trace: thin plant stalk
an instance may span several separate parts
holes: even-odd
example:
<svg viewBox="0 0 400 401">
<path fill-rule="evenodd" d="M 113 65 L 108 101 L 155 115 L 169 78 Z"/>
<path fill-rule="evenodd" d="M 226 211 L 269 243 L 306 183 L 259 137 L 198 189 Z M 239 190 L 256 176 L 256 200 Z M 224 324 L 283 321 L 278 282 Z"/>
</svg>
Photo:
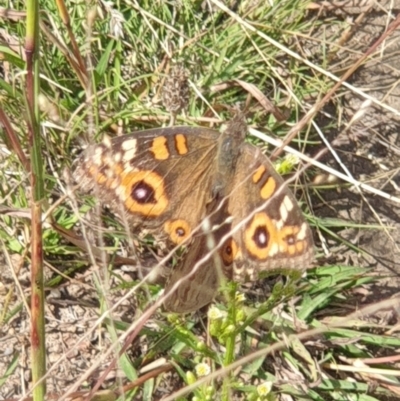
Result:
<svg viewBox="0 0 400 401">
<path fill-rule="evenodd" d="M 35 0 L 28 0 L 27 5 L 26 35 L 25 48 L 27 62 L 26 66 L 27 70 L 26 88 L 27 98 L 29 146 L 31 158 L 31 189 L 32 193 L 31 204 L 32 227 L 31 236 L 31 352 L 32 379 L 33 391 L 33 401 L 39 401 L 44 400 L 46 389 L 46 385 L 43 379 L 46 372 L 45 343 L 44 294 L 42 226 L 42 205 L 44 197 L 43 172 L 40 141 L 40 120 L 38 103 L 39 85 L 39 10 L 39 2 Z"/>
</svg>

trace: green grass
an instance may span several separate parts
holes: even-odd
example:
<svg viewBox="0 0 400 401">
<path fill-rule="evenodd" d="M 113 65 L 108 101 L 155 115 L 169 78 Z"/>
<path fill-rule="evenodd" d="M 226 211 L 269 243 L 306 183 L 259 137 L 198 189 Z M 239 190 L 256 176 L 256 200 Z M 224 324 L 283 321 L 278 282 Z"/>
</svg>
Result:
<svg viewBox="0 0 400 401">
<path fill-rule="evenodd" d="M 330 72 L 327 45 L 313 39 L 313 33 L 324 22 L 307 9 L 307 0 L 288 0 L 275 2 L 241 2 L 233 12 L 253 25 L 257 32 L 251 31 L 219 8 L 205 2 L 120 2 L 107 9 L 103 2 L 90 9 L 85 2 L 66 2 L 71 34 L 53 2 L 42 2 L 40 52 L 41 86 L 40 98 L 42 149 L 46 197 L 43 241 L 44 261 L 53 269 L 46 276 L 46 289 L 90 288 L 91 297 L 73 300 L 102 319 L 90 322 L 90 333 L 86 327 L 77 338 L 92 349 L 93 358 L 86 366 L 100 362 L 100 372 L 118 358 L 118 379 L 107 380 L 103 385 L 122 399 L 119 392 L 127 391 L 124 399 L 161 399 L 156 387 L 163 386 L 169 399 L 216 400 L 279 400 L 281 394 L 290 394 L 294 400 L 379 400 L 391 395 L 390 388 L 381 381 L 374 382 L 373 372 L 356 361 L 396 354 L 400 340 L 353 308 L 357 300 L 352 291 L 372 281 L 367 268 L 321 263 L 299 281 L 285 280 L 264 280 L 243 295 L 235 296 L 237 287 L 231 286 L 210 313 L 185 316 L 168 315 L 160 310 L 150 315 L 141 314 L 159 296 L 161 287 L 155 284 L 141 285 L 138 276 L 133 283 L 122 269 L 112 269 L 108 263 L 91 270 L 90 256 L 78 246 L 83 242 L 71 242 L 71 237 L 55 230 L 53 222 L 72 233 L 87 234 L 86 240 L 105 250 L 111 261 L 132 256 L 133 243 L 138 255 L 152 266 L 166 253 L 150 238 L 131 233 L 108 211 L 102 211 L 97 200 L 78 193 L 73 186 L 72 167 L 84 144 L 98 141 L 105 135 L 168 125 L 170 117 L 160 101 L 163 82 L 173 62 L 181 63 L 189 73 L 192 94 L 185 115 L 178 115 L 176 124 L 196 125 L 212 118 L 216 127 L 231 116 L 220 107 L 246 103 L 248 94 L 241 86 L 231 84 L 234 79 L 253 84 L 288 116 L 287 121 L 279 122 L 263 110 L 253 97 L 249 108 L 248 123 L 281 139 L 334 84 L 328 77 L 302 62 L 302 46 L 308 43 L 318 47 L 309 60 Z M 30 228 L 29 208 L 31 192 L 28 175 L 4 131 L 0 133 L 1 159 L 0 194 L 5 212 L 0 215 L 0 237 L 5 256 L 22 256 L 14 280 L 3 281 L 9 294 L 0 311 L 0 329 L 27 317 L 22 298 L 31 299 L 26 282 L 19 288 L 18 277 L 30 264 Z M 0 78 L 1 106 L 24 153 L 28 152 L 24 75 L 24 51 L 25 21 L 22 17 L 15 21 L 5 18 L 0 25 L 20 46 L 0 45 L 7 66 L 7 77 Z M 326 240 L 341 243 L 340 230 L 355 223 L 313 216 L 313 208 L 330 188 L 306 186 L 301 201 L 313 224 Z M 309 123 L 290 146 L 313 153 L 321 142 Z M 84 393 L 91 390 L 99 377 L 86 370 L 88 377 L 71 365 L 74 389 Z M 6 371 L 0 373 L 0 395 L 11 375 L 17 376 L 16 361 L 20 355 L 15 349 Z M 393 362 L 385 361 L 377 365 L 392 384 L 398 384 Z M 141 369 L 162 358 L 167 361 L 152 375 Z M 60 399 L 73 387 L 50 389 Z M 322 129 L 337 126 L 335 118 L 325 118 Z M 303 176 L 303 182 L 308 185 L 316 172 L 309 169 Z M 339 33 L 347 27 L 345 22 L 335 19 Z M 229 82 L 226 89 L 215 91 L 215 84 Z M 121 334 L 129 335 L 127 350 L 122 344 Z M 285 48 L 300 54 L 300 60 L 289 56 Z M 24 11 L 24 2 L 14 3 L 15 10 Z M 105 313 L 122 302 L 109 316 Z M 330 37 L 328 43 L 336 43 L 338 38 Z M 340 101 L 330 105 L 340 110 Z M 280 49 L 265 36 L 281 44 Z M 174 392 L 183 389 L 179 399 Z M 103 399 L 113 399 L 109 392 Z M 264 144 L 252 138 L 260 147 Z"/>
</svg>

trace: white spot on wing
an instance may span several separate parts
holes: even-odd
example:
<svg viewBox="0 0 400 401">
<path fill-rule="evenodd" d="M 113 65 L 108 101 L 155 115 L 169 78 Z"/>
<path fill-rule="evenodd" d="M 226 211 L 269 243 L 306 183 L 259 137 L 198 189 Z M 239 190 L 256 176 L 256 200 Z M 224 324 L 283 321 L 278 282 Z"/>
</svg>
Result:
<svg viewBox="0 0 400 401">
<path fill-rule="evenodd" d="M 124 162 L 128 162 L 132 160 L 134 157 L 136 153 L 136 149 L 132 149 L 132 150 L 124 152 L 122 159 Z"/>
<path fill-rule="evenodd" d="M 278 231 L 281 231 L 284 225 L 284 221 L 282 220 L 278 220 L 280 221 L 275 221 L 275 225 Z"/>
<path fill-rule="evenodd" d="M 292 211 L 292 210 L 294 206 L 294 205 L 289 196 L 286 195 L 283 200 L 284 205 L 285 203 L 286 208 L 288 211 L 288 212 Z"/>
<path fill-rule="evenodd" d="M 287 219 L 290 211 L 293 209 L 294 205 L 289 196 L 285 196 L 283 199 L 282 203 L 281 203 L 279 211 L 280 211 L 281 220 L 285 223 Z"/>
<path fill-rule="evenodd" d="M 121 152 L 117 152 L 114 156 L 114 161 L 117 163 L 121 162 L 122 156 Z"/>
<path fill-rule="evenodd" d="M 274 245 L 273 243 L 270 249 L 269 254 L 270 257 L 274 256 L 279 252 L 279 248 L 278 244 L 274 243 Z"/>
<path fill-rule="evenodd" d="M 103 138 L 103 143 L 107 148 L 111 148 L 111 142 L 110 138 L 106 136 L 106 137 Z"/>
<path fill-rule="evenodd" d="M 247 275 L 250 281 L 255 281 L 256 277 L 256 273 L 254 267 L 249 267 L 246 272 Z M 242 280 L 240 281 L 243 281 L 243 277 Z"/>
<path fill-rule="evenodd" d="M 99 167 L 102 166 L 102 161 L 103 149 L 100 147 L 96 147 L 94 151 L 92 159 L 94 165 L 99 166 Z"/>
<path fill-rule="evenodd" d="M 287 221 L 288 213 L 286 206 L 284 202 L 282 202 L 279 209 L 281 220 L 283 222 Z"/>
<path fill-rule="evenodd" d="M 296 238 L 298 239 L 296 240 L 304 240 L 306 236 L 307 230 L 307 225 L 304 221 L 300 229 L 300 230 L 297 234 Z"/>
<path fill-rule="evenodd" d="M 126 196 L 125 195 L 125 188 L 122 186 L 120 186 L 115 189 L 116 196 L 117 195 L 121 201 L 125 201 Z"/>
<path fill-rule="evenodd" d="M 125 141 L 121 142 L 121 146 L 124 151 L 127 151 L 136 150 L 137 142 L 137 140 L 135 139 L 130 139 L 128 140 L 123 140 Z"/>
<path fill-rule="evenodd" d="M 137 147 L 137 140 L 135 139 L 129 139 L 131 140 L 126 140 L 121 143 L 122 150 L 124 151 L 123 153 L 122 160 L 125 162 L 132 160 L 136 153 Z"/>
</svg>

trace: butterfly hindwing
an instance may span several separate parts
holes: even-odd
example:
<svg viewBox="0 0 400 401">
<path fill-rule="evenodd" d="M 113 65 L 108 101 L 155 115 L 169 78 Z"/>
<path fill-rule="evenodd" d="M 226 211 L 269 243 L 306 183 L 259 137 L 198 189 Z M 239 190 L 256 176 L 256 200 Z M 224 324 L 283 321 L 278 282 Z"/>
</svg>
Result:
<svg viewBox="0 0 400 401">
<path fill-rule="evenodd" d="M 275 170 L 267 157 L 263 154 L 259 148 L 249 144 L 243 144 L 241 153 L 237 163 L 232 194 L 229 198 L 229 212 L 233 217 L 232 227 L 234 231 L 233 240 L 236 251 L 233 266 L 233 279 L 242 281 L 246 279 L 255 280 L 261 270 L 288 269 L 306 269 L 310 264 L 313 254 L 313 241 L 311 231 L 294 196 L 287 185 Z"/>
<path fill-rule="evenodd" d="M 230 227 L 230 217 L 227 213 L 225 200 L 215 199 L 206 207 L 206 217 L 183 258 L 173 270 L 168 280 L 165 290 L 167 297 L 164 303 L 164 307 L 169 311 L 179 313 L 186 313 L 195 311 L 208 304 L 213 300 L 223 277 L 229 278 L 232 260 L 229 259 L 229 255 L 222 254 L 226 248 L 220 242 L 223 238 L 229 241 Z"/>
</svg>

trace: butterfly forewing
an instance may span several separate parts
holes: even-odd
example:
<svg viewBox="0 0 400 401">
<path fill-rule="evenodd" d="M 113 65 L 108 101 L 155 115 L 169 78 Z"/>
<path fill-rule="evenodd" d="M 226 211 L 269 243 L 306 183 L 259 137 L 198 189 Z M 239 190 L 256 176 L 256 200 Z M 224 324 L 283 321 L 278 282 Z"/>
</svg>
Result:
<svg viewBox="0 0 400 401">
<path fill-rule="evenodd" d="M 211 130 L 182 127 L 175 127 L 145 131 L 114 138 L 108 145 L 104 144 L 90 146 L 80 160 L 75 175 L 77 181 L 85 191 L 96 189 L 96 194 L 100 196 L 103 202 L 120 211 L 122 207 L 132 224 L 132 229 L 147 229 L 162 237 L 167 237 L 174 246 L 187 240 L 204 215 L 204 208 L 196 206 L 206 204 L 209 200 L 209 188 L 218 148 L 217 141 L 219 136 L 217 132 Z"/>
</svg>

